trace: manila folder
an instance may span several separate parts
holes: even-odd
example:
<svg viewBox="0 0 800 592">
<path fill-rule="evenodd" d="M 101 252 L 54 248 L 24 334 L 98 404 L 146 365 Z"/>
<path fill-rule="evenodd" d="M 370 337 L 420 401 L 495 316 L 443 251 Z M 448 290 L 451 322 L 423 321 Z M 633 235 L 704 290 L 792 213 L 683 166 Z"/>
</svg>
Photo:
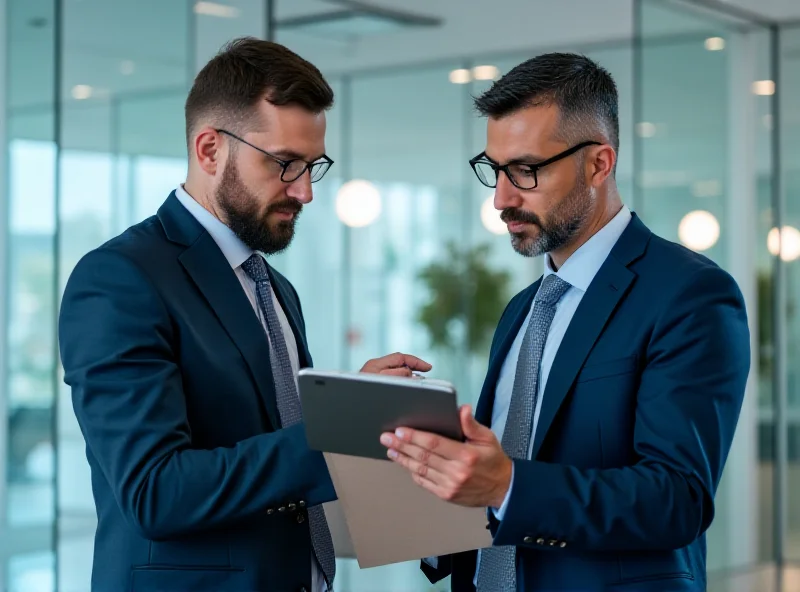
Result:
<svg viewBox="0 0 800 592">
<path fill-rule="evenodd" d="M 492 540 L 485 508 L 467 508 L 444 501 L 416 484 L 407 470 L 394 462 L 325 452 L 324 455 L 346 523 L 354 553 L 361 569 L 472 550 L 492 546 Z"/>
</svg>

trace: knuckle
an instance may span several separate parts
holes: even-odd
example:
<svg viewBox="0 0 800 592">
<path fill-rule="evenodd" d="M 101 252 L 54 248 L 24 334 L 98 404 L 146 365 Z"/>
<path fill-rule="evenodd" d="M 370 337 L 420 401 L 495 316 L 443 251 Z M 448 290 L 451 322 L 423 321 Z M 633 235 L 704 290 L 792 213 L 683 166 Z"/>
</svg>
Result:
<svg viewBox="0 0 800 592">
<path fill-rule="evenodd" d="M 477 464 L 478 460 L 478 455 L 475 453 L 470 451 L 465 454 L 464 459 L 464 464 L 469 467 L 473 467 Z"/>
<path fill-rule="evenodd" d="M 416 472 L 421 477 L 426 477 L 428 473 L 428 469 L 427 465 L 422 464 L 418 464 Z"/>
<path fill-rule="evenodd" d="M 427 464 L 430 458 L 430 454 L 429 450 L 421 449 L 418 454 L 418 459 L 421 463 L 426 464 Z"/>
</svg>

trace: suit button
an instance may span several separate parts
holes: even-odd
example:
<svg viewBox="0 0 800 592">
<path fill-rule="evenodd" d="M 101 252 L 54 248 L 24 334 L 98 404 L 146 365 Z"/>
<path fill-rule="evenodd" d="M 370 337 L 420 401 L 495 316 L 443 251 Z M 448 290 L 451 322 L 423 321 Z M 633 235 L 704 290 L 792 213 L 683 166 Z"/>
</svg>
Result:
<svg viewBox="0 0 800 592">
<path fill-rule="evenodd" d="M 286 511 L 286 507 L 282 506 L 278 508 L 278 512 L 283 513 Z"/>
<path fill-rule="evenodd" d="M 305 515 L 301 513 L 298 513 L 296 519 L 298 524 L 302 524 L 305 520 Z"/>
<path fill-rule="evenodd" d="M 299 507 L 304 508 L 306 505 L 305 501 L 301 500 L 298 503 Z"/>
<path fill-rule="evenodd" d="M 538 538 L 536 541 L 537 544 L 539 545 L 543 545 L 545 544 L 545 540 L 542 538 Z"/>
<path fill-rule="evenodd" d="M 295 511 L 296 507 L 297 506 L 293 503 L 289 503 L 291 504 L 288 504 L 288 510 L 291 512 Z"/>
<path fill-rule="evenodd" d="M 563 541 L 559 543 L 559 545 L 561 548 L 565 548 L 567 544 L 567 543 Z"/>
<path fill-rule="evenodd" d="M 523 542 L 527 544 L 529 544 L 533 542 L 533 541 L 532 537 L 528 536 L 527 536 L 523 538 Z"/>
</svg>

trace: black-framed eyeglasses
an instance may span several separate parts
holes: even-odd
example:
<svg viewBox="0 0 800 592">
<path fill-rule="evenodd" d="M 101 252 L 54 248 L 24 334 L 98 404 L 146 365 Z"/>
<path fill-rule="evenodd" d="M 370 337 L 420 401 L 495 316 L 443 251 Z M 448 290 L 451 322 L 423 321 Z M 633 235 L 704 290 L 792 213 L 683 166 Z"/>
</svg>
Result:
<svg viewBox="0 0 800 592">
<path fill-rule="evenodd" d="M 335 162 L 326 155 L 325 155 L 313 162 L 309 162 L 301 159 L 296 159 L 284 160 L 254 145 L 240 137 L 224 129 L 217 129 L 216 131 L 231 137 L 251 147 L 272 159 L 280 165 L 282 169 L 281 176 L 282 181 L 288 183 L 294 182 L 298 179 L 308 170 L 310 174 L 311 183 L 319 182 Z"/>
<path fill-rule="evenodd" d="M 513 161 L 505 165 L 500 165 L 490 160 L 484 152 L 471 159 L 469 163 L 478 178 L 483 185 L 492 188 L 496 187 L 500 171 L 503 171 L 514 186 L 523 190 L 530 190 L 538 187 L 538 170 L 546 166 L 565 158 L 590 145 L 602 145 L 599 141 L 584 141 L 546 160 L 536 163 L 529 163 Z"/>
</svg>

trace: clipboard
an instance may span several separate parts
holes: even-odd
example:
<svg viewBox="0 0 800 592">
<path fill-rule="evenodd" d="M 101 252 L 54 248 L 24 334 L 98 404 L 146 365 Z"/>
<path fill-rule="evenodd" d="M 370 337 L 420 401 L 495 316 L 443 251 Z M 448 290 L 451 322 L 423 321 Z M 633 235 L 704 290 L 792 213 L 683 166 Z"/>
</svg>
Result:
<svg viewBox="0 0 800 592">
<path fill-rule="evenodd" d="M 299 389 L 309 447 L 323 452 L 337 495 L 338 508 L 341 512 L 333 537 L 337 557 L 354 556 L 361 569 L 488 547 L 493 544 L 485 508 L 467 508 L 446 502 L 417 485 L 405 469 L 387 458 L 386 449 L 379 441 L 381 433 L 403 426 L 434 432 L 463 442 L 455 388 L 445 381 L 323 371 L 303 369 L 299 377 Z"/>
</svg>

